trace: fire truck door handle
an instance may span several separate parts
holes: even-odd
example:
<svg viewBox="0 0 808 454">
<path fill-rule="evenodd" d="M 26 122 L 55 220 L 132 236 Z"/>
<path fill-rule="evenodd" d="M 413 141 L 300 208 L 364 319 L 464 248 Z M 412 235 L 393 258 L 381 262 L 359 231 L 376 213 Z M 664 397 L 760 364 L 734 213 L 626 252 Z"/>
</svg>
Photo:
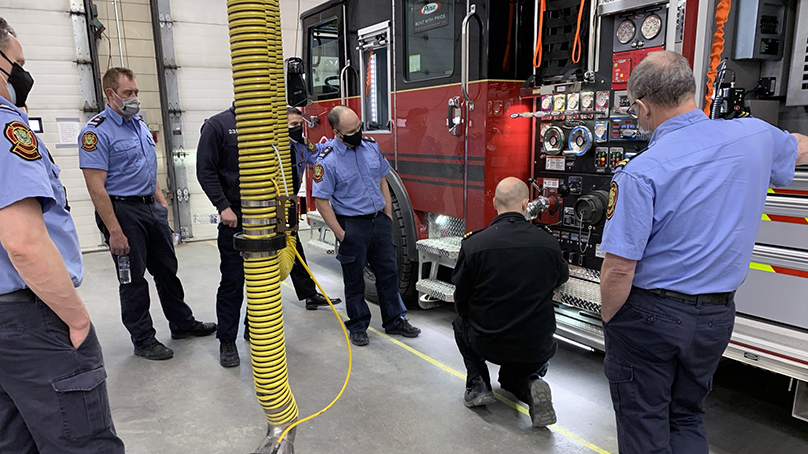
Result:
<svg viewBox="0 0 808 454">
<path fill-rule="evenodd" d="M 468 90 L 469 82 L 469 25 L 470 19 L 474 16 L 480 24 L 480 28 L 482 28 L 479 17 L 476 12 L 476 4 L 471 4 L 467 15 L 464 17 L 461 28 L 462 37 L 461 60 L 461 90 L 464 98 L 468 104 L 469 110 L 474 110 L 474 101 L 470 98 Z"/>
<path fill-rule="evenodd" d="M 350 67 L 350 60 L 346 60 L 345 66 L 341 69 L 339 77 L 340 89 L 340 105 L 347 105 L 347 90 L 348 84 L 345 78 L 347 71 Z"/>
<path fill-rule="evenodd" d="M 461 116 L 461 106 L 460 97 L 456 96 L 448 100 L 447 125 L 450 134 L 456 136 L 460 136 L 461 130 L 460 132 Z"/>
</svg>

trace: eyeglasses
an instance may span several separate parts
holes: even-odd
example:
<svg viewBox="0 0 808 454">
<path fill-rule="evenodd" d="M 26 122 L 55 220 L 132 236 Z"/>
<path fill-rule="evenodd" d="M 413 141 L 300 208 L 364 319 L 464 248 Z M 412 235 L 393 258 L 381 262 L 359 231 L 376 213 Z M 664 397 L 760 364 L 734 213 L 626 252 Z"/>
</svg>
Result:
<svg viewBox="0 0 808 454">
<path fill-rule="evenodd" d="M 634 105 L 640 100 L 644 97 L 639 97 L 641 98 L 636 99 L 630 106 L 627 112 L 630 117 L 634 119 L 638 119 L 639 117 L 639 113 L 634 109 Z"/>
</svg>

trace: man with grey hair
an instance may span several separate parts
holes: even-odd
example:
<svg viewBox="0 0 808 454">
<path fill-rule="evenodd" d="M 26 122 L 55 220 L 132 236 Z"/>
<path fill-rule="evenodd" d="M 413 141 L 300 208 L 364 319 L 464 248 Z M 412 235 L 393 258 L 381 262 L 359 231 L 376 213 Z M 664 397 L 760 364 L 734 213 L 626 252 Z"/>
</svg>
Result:
<svg viewBox="0 0 808 454">
<path fill-rule="evenodd" d="M 453 323 L 456 343 L 465 363 L 467 374 L 464 402 L 468 408 L 495 403 L 486 361 L 500 365 L 499 380 L 501 387 L 528 404 L 533 427 L 544 427 L 556 422 L 549 385 L 542 379 L 558 347 L 553 336 L 556 328 L 552 298 L 554 289 L 568 280 L 569 272 L 558 243 L 548 229 L 531 225 L 525 218 L 529 194 L 527 185 L 517 178 L 509 177 L 502 180 L 497 186 L 493 203 L 498 214 L 487 228 L 467 234 L 463 240 L 452 280 L 456 287 L 454 298 L 458 316 Z"/>
<path fill-rule="evenodd" d="M 795 165 L 808 163 L 808 138 L 800 134 L 789 134 L 755 118 L 711 121 L 695 104 L 695 81 L 686 59 L 677 53 L 664 51 L 652 53 L 634 69 L 628 82 L 629 112 L 651 139 L 647 150 L 617 170 L 611 183 L 606 225 L 600 249 L 607 254 L 601 267 L 601 302 L 606 354 L 603 371 L 608 378 L 617 421 L 619 453 L 624 454 L 708 454 L 708 443 L 703 420 L 705 399 L 711 387 L 712 377 L 731 337 L 735 316 L 734 293 L 746 277 L 768 187 L 788 185 L 794 177 Z"/>
<path fill-rule="evenodd" d="M 110 411 L 102 351 L 87 309 L 75 289 L 83 280 L 84 268 L 76 229 L 68 211 L 66 194 L 58 176 L 60 172 L 43 142 L 31 131 L 27 114 L 21 110 L 33 84 L 33 77 L 23 68 L 25 61 L 22 47 L 14 32 L 4 19 L 0 18 L 0 126 L 4 129 L 0 143 L 0 453 L 124 453 L 124 444 L 116 435 Z"/>
</svg>

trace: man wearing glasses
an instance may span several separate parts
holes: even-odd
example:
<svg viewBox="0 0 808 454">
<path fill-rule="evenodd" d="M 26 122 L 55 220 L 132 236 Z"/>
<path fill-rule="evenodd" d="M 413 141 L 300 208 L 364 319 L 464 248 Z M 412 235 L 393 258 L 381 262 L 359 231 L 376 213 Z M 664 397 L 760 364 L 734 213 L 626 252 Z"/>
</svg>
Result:
<svg viewBox="0 0 808 454">
<path fill-rule="evenodd" d="M 712 377 L 731 336 L 735 316 L 734 293 L 746 277 L 768 187 L 788 185 L 794 177 L 795 165 L 808 163 L 808 136 L 790 134 L 754 118 L 712 121 L 695 105 L 695 81 L 687 60 L 679 54 L 665 51 L 652 53 L 635 68 L 628 82 L 629 111 L 650 141 L 648 149 L 616 172 L 611 183 L 607 220 L 600 249 L 607 253 L 601 269 L 601 296 L 606 355 L 604 365 L 616 414 L 619 450 L 621 454 L 685 453 L 708 454 L 708 443 L 703 420 L 705 399 L 711 387 Z"/>
<path fill-rule="evenodd" d="M 314 171 L 312 192 L 317 210 L 340 243 L 337 257 L 343 272 L 345 302 L 349 320 L 345 322 L 353 344 L 359 346 L 369 345 L 367 331 L 371 315 L 364 297 L 364 267 L 369 264 L 376 277 L 376 285 L 385 333 L 417 338 L 421 330 L 411 325 L 405 317 L 407 311 L 398 292 L 398 279 L 395 249 L 392 242 L 392 210 L 390 192 L 385 177 L 391 168 L 374 139 L 362 136 L 362 123 L 354 111 L 344 106 L 336 106 L 328 113 L 328 120 L 336 136 L 318 156 Z"/>
</svg>

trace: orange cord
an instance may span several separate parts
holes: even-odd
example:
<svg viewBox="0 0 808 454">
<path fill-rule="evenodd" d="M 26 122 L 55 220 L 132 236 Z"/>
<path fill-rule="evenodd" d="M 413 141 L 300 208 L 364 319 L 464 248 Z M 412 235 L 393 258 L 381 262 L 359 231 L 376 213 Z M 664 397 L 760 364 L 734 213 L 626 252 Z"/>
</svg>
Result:
<svg viewBox="0 0 808 454">
<path fill-rule="evenodd" d="M 544 15 L 546 8 L 545 0 L 540 0 L 539 23 L 537 35 L 537 41 L 533 59 L 533 66 L 538 69 L 541 65 L 542 55 L 542 44 L 543 22 Z"/>
<path fill-rule="evenodd" d="M 580 60 L 580 56 L 582 45 L 581 46 L 580 32 L 581 22 L 584 9 L 584 4 L 586 0 L 581 0 L 577 21 L 577 26 L 574 41 L 572 52 L 572 59 L 573 63 L 578 63 Z"/>
<path fill-rule="evenodd" d="M 502 68 L 503 72 L 507 72 L 510 68 L 511 64 L 511 58 L 512 40 L 513 26 L 515 18 L 515 3 L 511 0 L 509 14 L 508 35 L 506 47 L 505 54 L 503 58 Z"/>
<path fill-rule="evenodd" d="M 717 68 L 721 60 L 721 54 L 724 48 L 724 25 L 728 18 L 730 10 L 731 0 L 721 0 L 716 9 L 716 29 L 710 57 L 710 65 L 708 74 L 707 92 L 705 96 L 705 103 L 704 112 L 709 116 L 712 102 L 713 86 L 717 72 Z"/>
<path fill-rule="evenodd" d="M 372 79 L 372 69 L 371 65 L 375 50 L 371 49 L 368 60 L 368 63 L 366 71 L 366 84 L 365 97 L 370 96 L 370 91 Z"/>
</svg>

